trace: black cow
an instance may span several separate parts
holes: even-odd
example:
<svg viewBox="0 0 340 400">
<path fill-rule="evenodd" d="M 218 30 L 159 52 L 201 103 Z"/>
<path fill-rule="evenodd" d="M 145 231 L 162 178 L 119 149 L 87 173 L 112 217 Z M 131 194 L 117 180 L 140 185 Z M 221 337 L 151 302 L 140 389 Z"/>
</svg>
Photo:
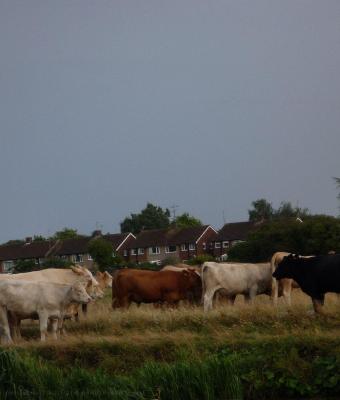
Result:
<svg viewBox="0 0 340 400">
<path fill-rule="evenodd" d="M 340 293 L 340 254 L 319 256 L 308 258 L 304 258 L 291 254 L 282 259 L 273 275 L 273 277 L 277 279 L 288 278 L 294 279 L 299 285 L 302 290 L 312 298 L 313 305 L 315 312 L 321 312 L 325 293 L 330 292 Z"/>
</svg>

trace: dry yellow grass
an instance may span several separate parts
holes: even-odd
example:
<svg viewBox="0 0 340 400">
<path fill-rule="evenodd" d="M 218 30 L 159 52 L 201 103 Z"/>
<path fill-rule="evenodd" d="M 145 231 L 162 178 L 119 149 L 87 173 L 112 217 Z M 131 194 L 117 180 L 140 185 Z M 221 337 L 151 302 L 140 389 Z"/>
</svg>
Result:
<svg viewBox="0 0 340 400">
<path fill-rule="evenodd" d="M 112 310 L 109 291 L 104 299 L 90 306 L 87 317 L 80 315 L 80 322 L 66 321 L 67 336 L 63 337 L 58 341 L 48 340 L 45 344 L 38 341 L 39 329 L 36 321 L 26 321 L 23 325 L 23 340 L 14 345 L 19 347 L 56 346 L 73 345 L 84 343 L 94 343 L 102 341 L 113 343 L 148 343 L 162 338 L 184 343 L 208 335 L 216 341 L 234 341 L 251 339 L 263 337 L 274 337 L 287 335 L 302 336 L 310 334 L 316 336 L 332 336 L 340 335 L 340 302 L 337 296 L 330 294 L 326 296 L 325 312 L 327 316 L 315 316 L 312 312 L 311 299 L 299 290 L 295 290 L 293 294 L 293 306 L 289 310 L 281 299 L 277 308 L 273 307 L 268 296 L 258 296 L 253 305 L 245 304 L 242 297 L 237 298 L 235 305 L 231 306 L 221 304 L 216 306 L 214 310 L 204 314 L 202 307 L 190 307 L 182 305 L 178 309 L 164 308 L 154 308 L 153 305 L 132 306 L 127 310 Z"/>
</svg>

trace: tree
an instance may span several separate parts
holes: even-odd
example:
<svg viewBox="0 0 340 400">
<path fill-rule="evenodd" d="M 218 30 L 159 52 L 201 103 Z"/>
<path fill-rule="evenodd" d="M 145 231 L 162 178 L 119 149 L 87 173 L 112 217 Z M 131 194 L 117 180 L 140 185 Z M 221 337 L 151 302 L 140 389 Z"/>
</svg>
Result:
<svg viewBox="0 0 340 400">
<path fill-rule="evenodd" d="M 82 235 L 79 235 L 77 231 L 77 229 L 67 228 L 65 227 L 63 230 L 59 231 L 56 232 L 52 238 L 52 239 L 57 240 L 62 240 L 75 238 L 82 237 Z"/>
<path fill-rule="evenodd" d="M 276 210 L 274 210 L 273 218 L 286 218 L 295 217 L 304 218 L 309 215 L 309 210 L 306 208 L 293 207 L 291 203 L 289 202 L 281 202 L 280 207 Z"/>
<path fill-rule="evenodd" d="M 202 222 L 198 219 L 194 217 L 189 215 L 189 213 L 183 213 L 183 214 L 175 218 L 175 219 L 172 223 L 172 225 L 176 226 L 178 228 L 184 228 L 196 226 L 202 226 Z"/>
<path fill-rule="evenodd" d="M 44 237 L 40 235 L 34 235 L 33 240 L 33 242 L 38 242 L 45 241 L 48 240 Z"/>
<path fill-rule="evenodd" d="M 136 234 L 140 233 L 142 230 L 159 229 L 165 228 L 169 227 L 170 223 L 170 211 L 167 209 L 163 209 L 148 202 L 146 206 L 139 214 L 131 214 L 131 216 L 126 218 L 122 221 L 120 225 L 122 233 L 129 232 Z"/>
<path fill-rule="evenodd" d="M 340 178 L 334 177 L 333 180 L 335 181 L 336 185 L 339 190 L 339 192 L 337 196 L 337 197 L 340 202 Z M 340 206 L 339 204 L 339 208 L 340 210 Z"/>
<path fill-rule="evenodd" d="M 112 244 L 108 241 L 102 238 L 96 238 L 91 240 L 88 246 L 88 251 L 91 256 L 98 266 L 99 270 L 103 272 L 108 268 L 121 264 L 122 258 L 117 255 L 114 255 L 114 250 Z"/>
<path fill-rule="evenodd" d="M 267 200 L 262 198 L 252 202 L 253 209 L 249 210 L 248 211 L 249 217 L 249 221 L 255 221 L 253 222 L 267 220 L 273 219 L 272 218 L 274 214 L 274 210 L 271 204 Z"/>
<path fill-rule="evenodd" d="M 272 255 L 278 251 L 285 251 L 305 255 L 316 254 L 326 254 L 330 251 L 340 252 L 340 219 L 334 217 L 321 215 L 307 216 L 302 223 L 298 222 L 293 219 L 277 219 L 265 223 L 249 235 L 246 241 L 235 245 L 228 251 L 228 260 L 244 262 L 258 262 L 269 261 Z"/>
</svg>

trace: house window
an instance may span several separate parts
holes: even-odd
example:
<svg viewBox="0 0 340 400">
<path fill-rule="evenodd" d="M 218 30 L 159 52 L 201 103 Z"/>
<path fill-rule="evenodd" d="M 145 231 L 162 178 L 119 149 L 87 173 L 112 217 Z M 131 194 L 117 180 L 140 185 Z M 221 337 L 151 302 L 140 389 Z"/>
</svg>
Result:
<svg viewBox="0 0 340 400">
<path fill-rule="evenodd" d="M 38 265 L 39 265 L 39 258 L 36 258 L 35 260 L 35 264 Z"/>
<path fill-rule="evenodd" d="M 126 257 L 128 256 L 128 251 L 126 248 L 123 253 L 123 256 Z"/>
<path fill-rule="evenodd" d="M 131 255 L 137 255 L 137 249 L 131 249 Z"/>
<path fill-rule="evenodd" d="M 206 243 L 204 242 L 203 241 L 202 246 L 203 250 L 206 250 Z"/>
<path fill-rule="evenodd" d="M 166 246 L 165 248 L 165 252 L 168 253 L 172 253 L 176 252 L 177 248 L 176 246 Z"/>
<path fill-rule="evenodd" d="M 88 255 L 88 259 L 89 261 L 93 261 L 93 259 L 91 255 L 89 253 Z"/>
<path fill-rule="evenodd" d="M 6 273 L 11 272 L 14 266 L 14 262 L 12 261 L 4 261 L 3 266 L 3 271 Z"/>
<path fill-rule="evenodd" d="M 79 263 L 83 262 L 83 255 L 79 254 L 75 254 L 77 255 L 73 255 L 72 258 L 73 262 Z"/>
<path fill-rule="evenodd" d="M 189 250 L 191 251 L 195 250 L 196 246 L 195 248 L 195 244 L 189 244 Z"/>
<path fill-rule="evenodd" d="M 228 241 L 224 241 L 222 245 L 224 249 L 225 248 L 228 248 L 229 246 L 229 242 Z"/>
<path fill-rule="evenodd" d="M 149 250 L 149 254 L 154 254 L 152 255 L 156 254 L 160 254 L 160 248 L 157 246 L 153 247 L 150 247 Z"/>
<path fill-rule="evenodd" d="M 188 249 L 187 244 L 181 244 L 181 251 L 187 251 Z"/>
<path fill-rule="evenodd" d="M 139 255 L 143 255 L 144 253 L 144 248 L 138 248 L 138 253 Z"/>
<path fill-rule="evenodd" d="M 67 260 L 67 256 L 65 255 L 63 255 L 59 258 L 62 258 L 60 259 L 66 261 Z"/>
<path fill-rule="evenodd" d="M 221 243 L 219 242 L 215 242 L 215 248 L 221 248 Z"/>
</svg>

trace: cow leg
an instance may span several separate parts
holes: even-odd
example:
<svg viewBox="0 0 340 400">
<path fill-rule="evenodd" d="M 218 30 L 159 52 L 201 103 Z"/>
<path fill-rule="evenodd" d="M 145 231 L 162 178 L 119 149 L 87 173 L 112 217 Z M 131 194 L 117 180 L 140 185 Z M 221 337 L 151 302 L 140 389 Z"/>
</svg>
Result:
<svg viewBox="0 0 340 400">
<path fill-rule="evenodd" d="M 255 298 L 257 293 L 257 285 L 256 285 L 252 287 L 251 287 L 249 291 L 249 292 L 244 295 L 245 303 L 248 304 L 253 304 Z"/>
<path fill-rule="evenodd" d="M 82 304 L 82 311 L 85 316 L 87 315 L 87 304 Z M 78 315 L 78 314 L 79 313 L 75 314 Z M 77 321 L 78 323 L 78 320 Z"/>
<path fill-rule="evenodd" d="M 13 340 L 19 340 L 21 339 L 20 324 L 21 320 L 13 313 L 12 312 L 8 312 L 7 317 L 8 315 L 8 319 L 11 336 L 12 336 Z"/>
<path fill-rule="evenodd" d="M 205 292 L 203 299 L 204 305 L 204 311 L 206 312 L 212 309 L 212 305 L 214 296 L 216 289 L 212 289 Z"/>
<path fill-rule="evenodd" d="M 284 279 L 282 280 L 283 286 L 283 296 L 288 307 L 292 306 L 291 305 L 291 299 L 292 283 L 291 279 Z"/>
<path fill-rule="evenodd" d="M 7 310 L 4 306 L 0 306 L 0 327 L 1 339 L 1 343 L 8 344 L 12 343 L 12 339 L 11 337 L 9 323 L 8 319 Z"/>
<path fill-rule="evenodd" d="M 271 299 L 274 306 L 277 306 L 278 300 L 278 290 L 280 282 L 281 281 L 277 281 L 276 278 L 273 277 L 272 280 L 271 295 Z"/>
<path fill-rule="evenodd" d="M 313 305 L 315 313 L 322 314 L 323 314 L 324 296 L 325 295 L 322 295 L 318 297 L 320 298 L 312 298 Z"/>
<path fill-rule="evenodd" d="M 45 341 L 46 339 L 48 323 L 48 317 L 47 313 L 43 312 L 40 312 L 38 313 L 39 317 L 40 331 L 41 337 L 41 341 Z"/>
<path fill-rule="evenodd" d="M 228 296 L 227 301 L 228 305 L 233 306 L 235 302 L 236 296 L 237 295 L 230 295 L 232 296 Z"/>
<path fill-rule="evenodd" d="M 57 319 L 50 319 L 49 323 L 50 323 L 51 332 L 52 332 L 53 339 L 57 340 L 58 339 L 57 332 L 58 328 L 58 324 L 59 320 Z"/>
</svg>

